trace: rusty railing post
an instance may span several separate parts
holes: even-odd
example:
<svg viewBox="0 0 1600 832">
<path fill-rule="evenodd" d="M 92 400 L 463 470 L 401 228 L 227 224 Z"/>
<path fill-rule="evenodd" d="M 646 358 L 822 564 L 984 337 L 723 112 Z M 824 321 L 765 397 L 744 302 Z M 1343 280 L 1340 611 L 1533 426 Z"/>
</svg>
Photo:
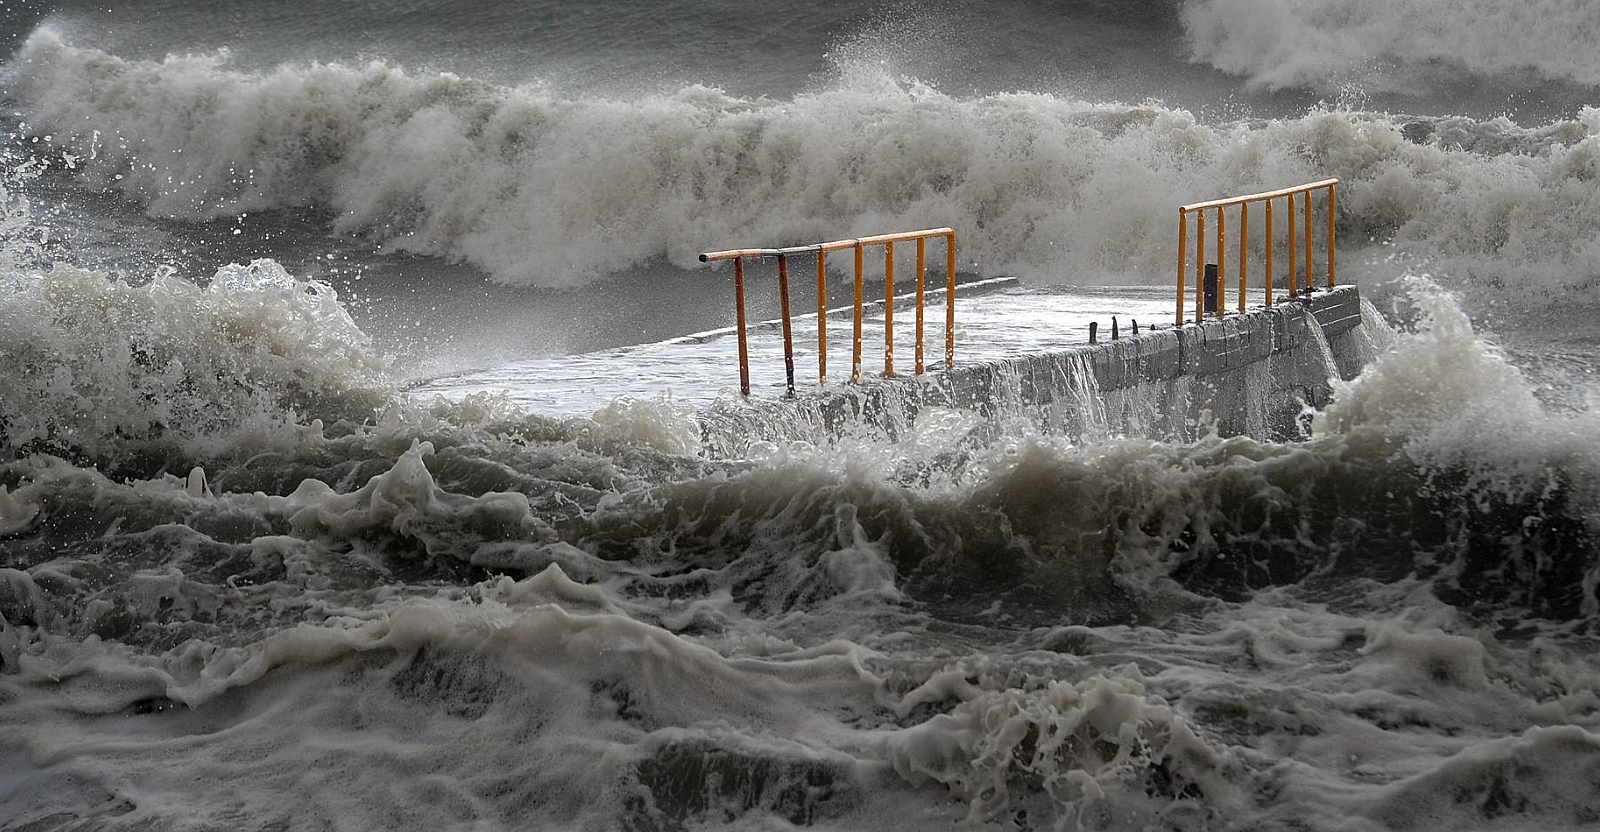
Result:
<svg viewBox="0 0 1600 832">
<path fill-rule="evenodd" d="M 1206 261 L 1206 229 L 1205 212 L 1202 208 L 1196 214 L 1196 254 L 1197 258 L 1195 282 L 1195 322 L 1203 325 L 1205 318 L 1204 291 Z"/>
<path fill-rule="evenodd" d="M 1297 259 L 1296 252 L 1296 226 L 1294 193 L 1289 193 L 1287 197 L 1287 218 L 1288 222 L 1287 249 L 1289 292 L 1291 298 L 1298 296 L 1298 288 L 1296 276 Z"/>
<path fill-rule="evenodd" d="M 894 377 L 893 355 L 894 357 L 894 348 L 893 316 L 894 312 L 894 242 L 890 241 L 884 244 L 885 248 L 884 262 L 885 268 L 885 307 L 886 323 L 884 369 L 884 377 Z"/>
<path fill-rule="evenodd" d="M 1177 278 L 1176 291 L 1176 326 L 1182 326 L 1184 319 L 1185 287 L 1187 246 L 1187 212 L 1180 206 L 1179 211 L 1179 228 Z"/>
<path fill-rule="evenodd" d="M 1327 223 L 1328 286 L 1330 290 L 1336 287 L 1336 184 L 1330 184 L 1328 188 Z"/>
<path fill-rule="evenodd" d="M 924 333 L 925 273 L 926 260 L 925 255 L 926 237 L 918 237 L 916 241 L 916 263 L 915 267 L 916 289 L 915 340 L 915 374 L 919 376 L 924 373 Z"/>
<path fill-rule="evenodd" d="M 786 375 L 786 388 L 788 396 L 793 397 L 795 393 L 793 346 L 787 260 L 786 255 L 778 255 L 778 272 Z"/>
<path fill-rule="evenodd" d="M 735 257 L 734 262 L 735 292 L 736 298 L 736 320 L 741 390 L 742 395 L 749 396 L 750 390 L 744 281 L 743 261 L 742 257 Z"/>
<path fill-rule="evenodd" d="M 952 230 L 947 237 L 946 319 L 946 349 L 945 367 L 946 371 L 952 370 L 955 351 L 955 316 L 957 252 L 957 236 Z"/>
<path fill-rule="evenodd" d="M 1265 249 L 1265 281 L 1264 285 L 1265 295 L 1265 305 L 1270 308 L 1273 302 L 1274 270 L 1274 252 L 1275 242 L 1273 238 L 1273 225 L 1274 217 L 1273 200 L 1269 198 L 1265 202 L 1265 227 L 1264 231 Z"/>
<path fill-rule="evenodd" d="M 1217 206 L 1216 242 L 1217 246 L 1217 269 L 1218 279 L 1217 288 L 1216 315 L 1219 319 L 1225 315 L 1226 301 L 1226 277 L 1227 273 L 1225 265 L 1226 256 L 1225 245 L 1225 206 Z"/>
<path fill-rule="evenodd" d="M 1304 205 L 1303 209 L 1305 233 L 1304 237 L 1305 245 L 1305 291 L 1309 294 L 1314 290 L 1313 265 L 1312 202 L 1312 193 L 1307 189 L 1304 193 Z"/>
<path fill-rule="evenodd" d="M 827 317 L 826 256 L 826 251 L 819 247 L 816 256 L 817 307 L 818 345 L 818 361 L 819 383 L 826 381 L 827 369 L 827 346 L 826 329 Z"/>
<path fill-rule="evenodd" d="M 858 238 L 854 246 L 854 322 L 851 378 L 853 382 L 859 382 L 862 352 L 863 300 L 863 246 Z"/>
<path fill-rule="evenodd" d="M 1247 310 L 1247 275 L 1249 230 L 1249 202 L 1241 203 L 1240 234 L 1238 305 L 1240 314 L 1244 314 Z"/>
</svg>

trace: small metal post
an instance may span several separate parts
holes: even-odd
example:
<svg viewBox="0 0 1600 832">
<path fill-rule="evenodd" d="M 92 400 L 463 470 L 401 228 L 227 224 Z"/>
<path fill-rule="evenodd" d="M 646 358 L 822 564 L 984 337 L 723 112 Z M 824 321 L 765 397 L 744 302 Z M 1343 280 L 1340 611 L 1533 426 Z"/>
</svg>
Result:
<svg viewBox="0 0 1600 832">
<path fill-rule="evenodd" d="M 1097 340 L 1098 322 L 1091 322 L 1089 325 L 1089 344 L 1096 344 Z"/>
<path fill-rule="evenodd" d="M 1119 329 L 1119 325 L 1117 317 L 1113 316 L 1111 320 L 1111 340 L 1117 340 L 1120 338 Z"/>
<path fill-rule="evenodd" d="M 1222 301 L 1220 296 L 1219 287 L 1221 282 L 1218 265 L 1207 263 L 1204 267 L 1204 274 L 1203 281 L 1206 310 L 1219 315 Z"/>
<path fill-rule="evenodd" d="M 1134 336 L 1138 336 L 1139 332 L 1139 326 L 1136 319 L 1131 319 L 1131 334 Z"/>
</svg>

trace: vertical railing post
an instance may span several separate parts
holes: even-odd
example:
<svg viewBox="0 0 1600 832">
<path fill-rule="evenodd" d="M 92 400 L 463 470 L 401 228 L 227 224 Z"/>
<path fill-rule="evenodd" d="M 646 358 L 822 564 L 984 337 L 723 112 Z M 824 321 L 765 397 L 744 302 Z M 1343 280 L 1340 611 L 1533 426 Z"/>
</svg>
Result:
<svg viewBox="0 0 1600 832">
<path fill-rule="evenodd" d="M 1328 285 L 1330 290 L 1336 287 L 1336 184 L 1330 184 L 1328 188 L 1327 223 L 1327 237 Z"/>
<path fill-rule="evenodd" d="M 749 396 L 750 391 L 744 282 L 743 259 L 736 257 L 734 261 L 735 292 L 736 298 L 736 320 L 741 390 L 742 395 Z"/>
<path fill-rule="evenodd" d="M 1249 202 L 1241 203 L 1239 255 L 1240 262 L 1239 266 L 1238 307 L 1241 314 L 1245 313 L 1247 309 L 1247 281 L 1249 210 Z"/>
<path fill-rule="evenodd" d="M 915 326 L 915 374 L 921 376 L 924 372 L 924 313 L 925 291 L 925 237 L 918 237 L 916 241 L 916 303 Z"/>
<path fill-rule="evenodd" d="M 1308 294 L 1314 290 L 1313 265 L 1312 202 L 1311 192 L 1307 190 L 1304 194 L 1304 203 L 1303 212 L 1304 216 L 1305 268 L 1305 289 Z"/>
<path fill-rule="evenodd" d="M 857 238 L 854 248 L 854 321 L 851 378 L 853 382 L 859 381 L 862 352 L 863 285 L 863 245 Z"/>
<path fill-rule="evenodd" d="M 787 395 L 791 397 L 795 396 L 795 380 L 789 284 L 786 256 L 779 254 L 778 259 L 778 273 L 783 336 Z"/>
<path fill-rule="evenodd" d="M 1265 202 L 1265 220 L 1264 237 L 1265 259 L 1264 263 L 1265 275 L 1264 281 L 1265 305 L 1271 308 L 1273 301 L 1274 271 L 1274 251 L 1275 243 L 1273 235 L 1274 212 L 1273 200 L 1269 198 Z"/>
<path fill-rule="evenodd" d="M 885 268 L 885 311 L 886 321 L 884 367 L 884 377 L 893 377 L 894 335 L 893 327 L 894 307 L 894 241 L 885 242 L 884 264 Z"/>
<path fill-rule="evenodd" d="M 1292 299 L 1298 295 L 1296 275 L 1297 260 L 1296 253 L 1296 230 L 1295 201 L 1294 194 L 1287 194 L 1287 225 L 1288 229 L 1287 242 L 1288 278 L 1289 294 Z"/>
<path fill-rule="evenodd" d="M 946 321 L 945 368 L 947 372 L 953 369 L 953 362 L 955 351 L 955 316 L 957 252 L 957 235 L 952 231 L 947 238 L 946 312 Z"/>
<path fill-rule="evenodd" d="M 1202 325 L 1205 319 L 1204 300 L 1204 291 L 1206 258 L 1206 214 L 1203 208 L 1197 212 L 1196 237 L 1197 241 L 1196 250 L 1197 257 L 1195 283 L 1195 322 Z"/>
<path fill-rule="evenodd" d="M 826 283 L 826 251 L 819 246 L 817 253 L 816 265 L 818 340 L 818 361 L 819 383 L 825 381 L 827 373 L 827 349 L 826 330 L 828 297 Z"/>
<path fill-rule="evenodd" d="M 1187 214 L 1180 206 L 1179 211 L 1179 228 L 1176 294 L 1176 326 L 1182 326 L 1184 319 L 1185 290 L 1187 243 Z"/>
<path fill-rule="evenodd" d="M 1216 241 L 1217 247 L 1217 286 L 1216 315 L 1219 319 L 1224 316 L 1226 304 L 1225 300 L 1227 271 L 1225 265 L 1226 254 L 1225 249 L 1225 210 L 1224 206 L 1217 206 L 1217 215 Z"/>
</svg>

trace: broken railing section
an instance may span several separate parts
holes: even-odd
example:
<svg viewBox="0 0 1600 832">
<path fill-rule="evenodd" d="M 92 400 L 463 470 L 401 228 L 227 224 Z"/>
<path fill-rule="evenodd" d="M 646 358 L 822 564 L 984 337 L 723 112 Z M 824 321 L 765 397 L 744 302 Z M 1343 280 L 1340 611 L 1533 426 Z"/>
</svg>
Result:
<svg viewBox="0 0 1600 832">
<path fill-rule="evenodd" d="M 1331 178 L 1278 190 L 1180 206 L 1177 269 L 1177 325 L 1184 324 L 1189 215 L 1194 214 L 1196 221 L 1196 260 L 1194 298 L 1194 321 L 1203 321 L 1208 310 L 1220 318 L 1224 314 L 1227 276 L 1226 259 L 1226 208 L 1239 206 L 1238 312 L 1246 312 L 1250 242 L 1249 225 L 1251 204 L 1265 203 L 1264 254 L 1264 273 L 1265 305 L 1273 304 L 1275 239 L 1274 230 L 1274 204 L 1280 198 L 1286 199 L 1287 215 L 1286 245 L 1288 289 L 1290 296 L 1313 290 L 1313 194 L 1326 189 L 1326 266 L 1327 288 L 1332 289 L 1336 284 L 1336 192 L 1338 180 Z M 1213 210 L 1216 222 L 1216 264 L 1206 263 L 1206 213 Z M 1303 286 L 1298 278 L 1297 236 L 1303 240 Z M 1296 203 L 1300 205 L 1303 234 L 1297 235 Z M 1208 278 L 1215 281 L 1214 295 L 1208 284 Z"/>
<path fill-rule="evenodd" d="M 956 231 L 946 227 L 872 236 L 778 249 L 745 249 L 700 253 L 700 262 L 732 260 L 734 264 L 735 301 L 741 392 L 748 397 L 750 389 L 744 283 L 745 260 L 776 259 L 788 393 L 796 391 L 788 271 L 789 257 L 814 255 L 817 287 L 818 363 L 819 383 L 827 378 L 827 286 L 826 259 L 828 252 L 850 249 L 854 252 L 854 319 L 851 381 L 859 381 L 862 357 L 864 252 L 868 247 L 881 245 L 884 249 L 886 329 L 884 359 L 884 376 L 894 377 L 894 256 L 896 243 L 916 242 L 916 276 L 915 374 L 924 373 L 924 329 L 926 250 L 928 239 L 944 238 L 946 259 L 946 295 L 945 368 L 954 366 L 954 301 L 956 266 Z"/>
</svg>

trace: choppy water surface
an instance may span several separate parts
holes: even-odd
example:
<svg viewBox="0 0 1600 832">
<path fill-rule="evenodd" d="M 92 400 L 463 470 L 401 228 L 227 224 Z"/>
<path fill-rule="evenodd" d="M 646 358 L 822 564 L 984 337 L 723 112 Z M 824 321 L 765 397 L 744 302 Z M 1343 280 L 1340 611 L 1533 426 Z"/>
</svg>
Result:
<svg viewBox="0 0 1600 832">
<path fill-rule="evenodd" d="M 4 145 L 0 265 L 0 829 L 889 829 L 1570 830 L 1600 824 L 1600 387 L 1595 380 L 1600 180 L 1600 13 L 1588 4 L 1354 2 L 833 3 L 801 11 L 732 4 L 223 4 L 182 0 L 119 9 L 10 0 L 0 8 Z M 727 273 L 697 266 L 698 251 L 950 224 L 961 232 L 962 280 L 1018 275 L 1026 287 L 962 300 L 961 354 L 1081 337 L 1082 315 L 1166 318 L 1174 204 L 1338 175 L 1341 273 L 1368 297 L 1355 374 L 1295 439 L 1148 430 L 1085 396 L 1071 421 L 940 411 L 891 436 L 867 429 L 752 443 L 737 455 L 706 439 L 735 377 L 727 340 L 658 344 L 731 324 Z M 765 395 L 781 376 L 771 332 L 756 355 Z M 764 276 L 752 284 L 753 315 L 770 319 L 776 303 Z"/>
</svg>

